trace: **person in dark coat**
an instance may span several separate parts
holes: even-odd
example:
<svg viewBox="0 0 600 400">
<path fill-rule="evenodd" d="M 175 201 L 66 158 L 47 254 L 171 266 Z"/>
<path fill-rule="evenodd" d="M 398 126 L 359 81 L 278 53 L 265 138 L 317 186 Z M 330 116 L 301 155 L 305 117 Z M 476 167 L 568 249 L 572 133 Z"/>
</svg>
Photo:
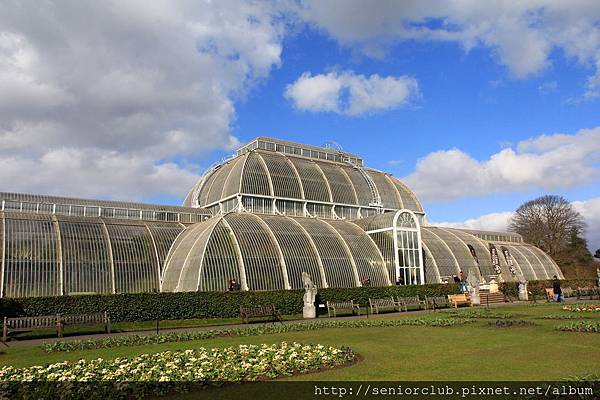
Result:
<svg viewBox="0 0 600 400">
<path fill-rule="evenodd" d="M 504 297 L 504 302 L 511 302 L 512 304 L 512 300 L 510 297 L 510 290 L 509 286 L 507 282 L 503 282 L 502 289 L 503 290 L 501 290 Z"/>
<path fill-rule="evenodd" d="M 562 291 L 560 281 L 556 275 L 554 275 L 553 278 L 553 284 L 554 300 L 555 302 L 559 302 L 564 301 L 564 296 L 563 298 Z"/>
</svg>

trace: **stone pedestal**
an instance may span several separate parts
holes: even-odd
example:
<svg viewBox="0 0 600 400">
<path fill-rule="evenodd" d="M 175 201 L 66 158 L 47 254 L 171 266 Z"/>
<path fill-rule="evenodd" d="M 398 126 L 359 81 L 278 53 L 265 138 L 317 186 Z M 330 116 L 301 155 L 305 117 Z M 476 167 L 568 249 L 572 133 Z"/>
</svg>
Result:
<svg viewBox="0 0 600 400">
<path fill-rule="evenodd" d="M 312 319 L 316 318 L 316 309 L 314 305 L 312 304 L 305 304 L 303 308 L 303 318 L 306 319 Z"/>
<path fill-rule="evenodd" d="M 498 284 L 496 280 L 495 279 L 491 279 L 489 283 L 489 293 L 497 293 L 499 290 Z"/>
<path fill-rule="evenodd" d="M 471 304 L 475 306 L 476 305 L 480 305 L 481 303 L 479 292 L 473 292 L 475 293 L 471 293 L 469 297 L 470 297 Z"/>
</svg>

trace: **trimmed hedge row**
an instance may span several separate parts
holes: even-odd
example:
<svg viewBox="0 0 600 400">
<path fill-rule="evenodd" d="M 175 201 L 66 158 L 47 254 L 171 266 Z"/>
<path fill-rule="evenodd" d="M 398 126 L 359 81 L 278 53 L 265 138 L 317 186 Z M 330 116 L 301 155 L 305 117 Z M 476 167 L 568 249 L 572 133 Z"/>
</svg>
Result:
<svg viewBox="0 0 600 400">
<path fill-rule="evenodd" d="M 274 304 L 284 315 L 301 314 L 303 305 L 303 290 L 283 290 L 277 291 L 242 292 L 202 292 L 125 294 L 105 295 L 84 295 L 7 299 L 0 299 L 0 316 L 30 316 L 60 314 L 81 314 L 107 311 L 114 322 L 127 321 L 137 321 L 215 318 L 225 318 L 238 317 L 240 305 L 248 306 Z M 364 307 L 368 306 L 368 299 L 395 296 L 437 296 L 458 293 L 458 286 L 453 284 L 347 288 L 335 288 L 319 289 L 317 297 L 318 302 L 353 300 Z M 543 295 L 545 287 L 552 287 L 549 281 L 530 282 L 529 289 Z M 594 280 L 562 281 L 563 287 L 593 286 Z M 509 283 L 511 291 L 515 297 L 518 291 L 517 284 Z"/>
</svg>

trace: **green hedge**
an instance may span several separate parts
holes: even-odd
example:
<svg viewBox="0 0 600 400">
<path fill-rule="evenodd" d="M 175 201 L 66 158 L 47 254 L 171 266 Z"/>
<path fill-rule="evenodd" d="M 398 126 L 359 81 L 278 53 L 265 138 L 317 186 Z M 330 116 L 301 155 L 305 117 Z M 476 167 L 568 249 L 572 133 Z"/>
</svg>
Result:
<svg viewBox="0 0 600 400">
<path fill-rule="evenodd" d="M 201 292 L 120 294 L 110 295 L 84 295 L 7 299 L 0 299 L 0 316 L 27 316 L 88 313 L 107 311 L 113 321 L 135 321 L 216 318 L 238 317 L 240 304 L 245 306 L 274 304 L 284 315 L 301 314 L 304 290 L 284 290 L 282 291 L 247 292 Z M 323 303 L 331 301 L 353 300 L 365 308 L 368 304 L 368 299 L 395 296 L 434 296 L 458 293 L 458 288 L 456 284 L 347 288 L 318 289 L 318 300 Z M 546 287 L 551 287 L 551 281 L 530 282 L 529 289 L 542 296 Z M 562 287 L 593 286 L 594 280 L 562 281 Z M 516 297 L 518 291 L 517 284 L 510 283 L 511 292 Z"/>
</svg>

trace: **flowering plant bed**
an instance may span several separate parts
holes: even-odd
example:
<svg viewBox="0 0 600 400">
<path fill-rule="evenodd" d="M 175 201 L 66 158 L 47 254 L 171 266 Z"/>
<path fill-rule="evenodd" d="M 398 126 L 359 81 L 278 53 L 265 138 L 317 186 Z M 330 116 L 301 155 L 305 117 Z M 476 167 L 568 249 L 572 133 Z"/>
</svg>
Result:
<svg viewBox="0 0 600 400">
<path fill-rule="evenodd" d="M 274 325 L 264 325 L 260 326 L 226 329 L 214 329 L 198 331 L 176 332 L 157 335 L 137 335 L 117 336 L 98 339 L 63 341 L 42 344 L 45 352 L 73 351 L 91 349 L 107 348 L 176 342 L 207 339 L 225 336 L 261 336 L 267 334 L 271 334 L 306 331 L 329 328 L 389 327 L 398 326 L 455 326 L 471 322 L 471 320 L 455 318 L 439 318 L 435 319 L 368 319 L 321 321 Z"/>
<path fill-rule="evenodd" d="M 562 307 L 562 310 L 568 311 L 579 312 L 600 312 L 600 304 L 582 304 L 578 305 L 566 305 Z"/>
<path fill-rule="evenodd" d="M 498 320 L 492 322 L 492 321 L 488 322 L 488 326 L 500 328 L 519 327 L 524 327 L 533 326 L 537 325 L 534 322 L 525 320 L 498 319 Z"/>
<path fill-rule="evenodd" d="M 341 349 L 319 345 L 309 345 L 283 342 L 275 345 L 240 345 L 235 347 L 178 351 L 168 351 L 129 358 L 83 360 L 22 368 L 7 366 L 0 368 L 0 398 L 72 398 L 113 398 L 163 394 L 185 388 L 212 385 L 224 382 L 245 382 L 269 379 L 344 365 L 355 360 L 356 356 L 349 347 Z"/>
<path fill-rule="evenodd" d="M 471 318 L 494 319 L 509 319 L 515 316 L 511 313 L 493 311 L 486 309 L 470 309 L 465 311 L 453 311 L 449 312 L 453 317 L 466 318 Z"/>
<path fill-rule="evenodd" d="M 575 332 L 587 332 L 600 333 L 600 322 L 594 321 L 577 321 L 566 324 L 560 325 L 554 328 L 557 330 Z"/>
<path fill-rule="evenodd" d="M 564 314 L 550 314 L 548 315 L 544 315 L 536 318 L 541 319 L 556 319 L 560 320 L 563 319 L 567 320 L 570 319 L 583 319 L 586 317 L 582 315 Z"/>
</svg>

